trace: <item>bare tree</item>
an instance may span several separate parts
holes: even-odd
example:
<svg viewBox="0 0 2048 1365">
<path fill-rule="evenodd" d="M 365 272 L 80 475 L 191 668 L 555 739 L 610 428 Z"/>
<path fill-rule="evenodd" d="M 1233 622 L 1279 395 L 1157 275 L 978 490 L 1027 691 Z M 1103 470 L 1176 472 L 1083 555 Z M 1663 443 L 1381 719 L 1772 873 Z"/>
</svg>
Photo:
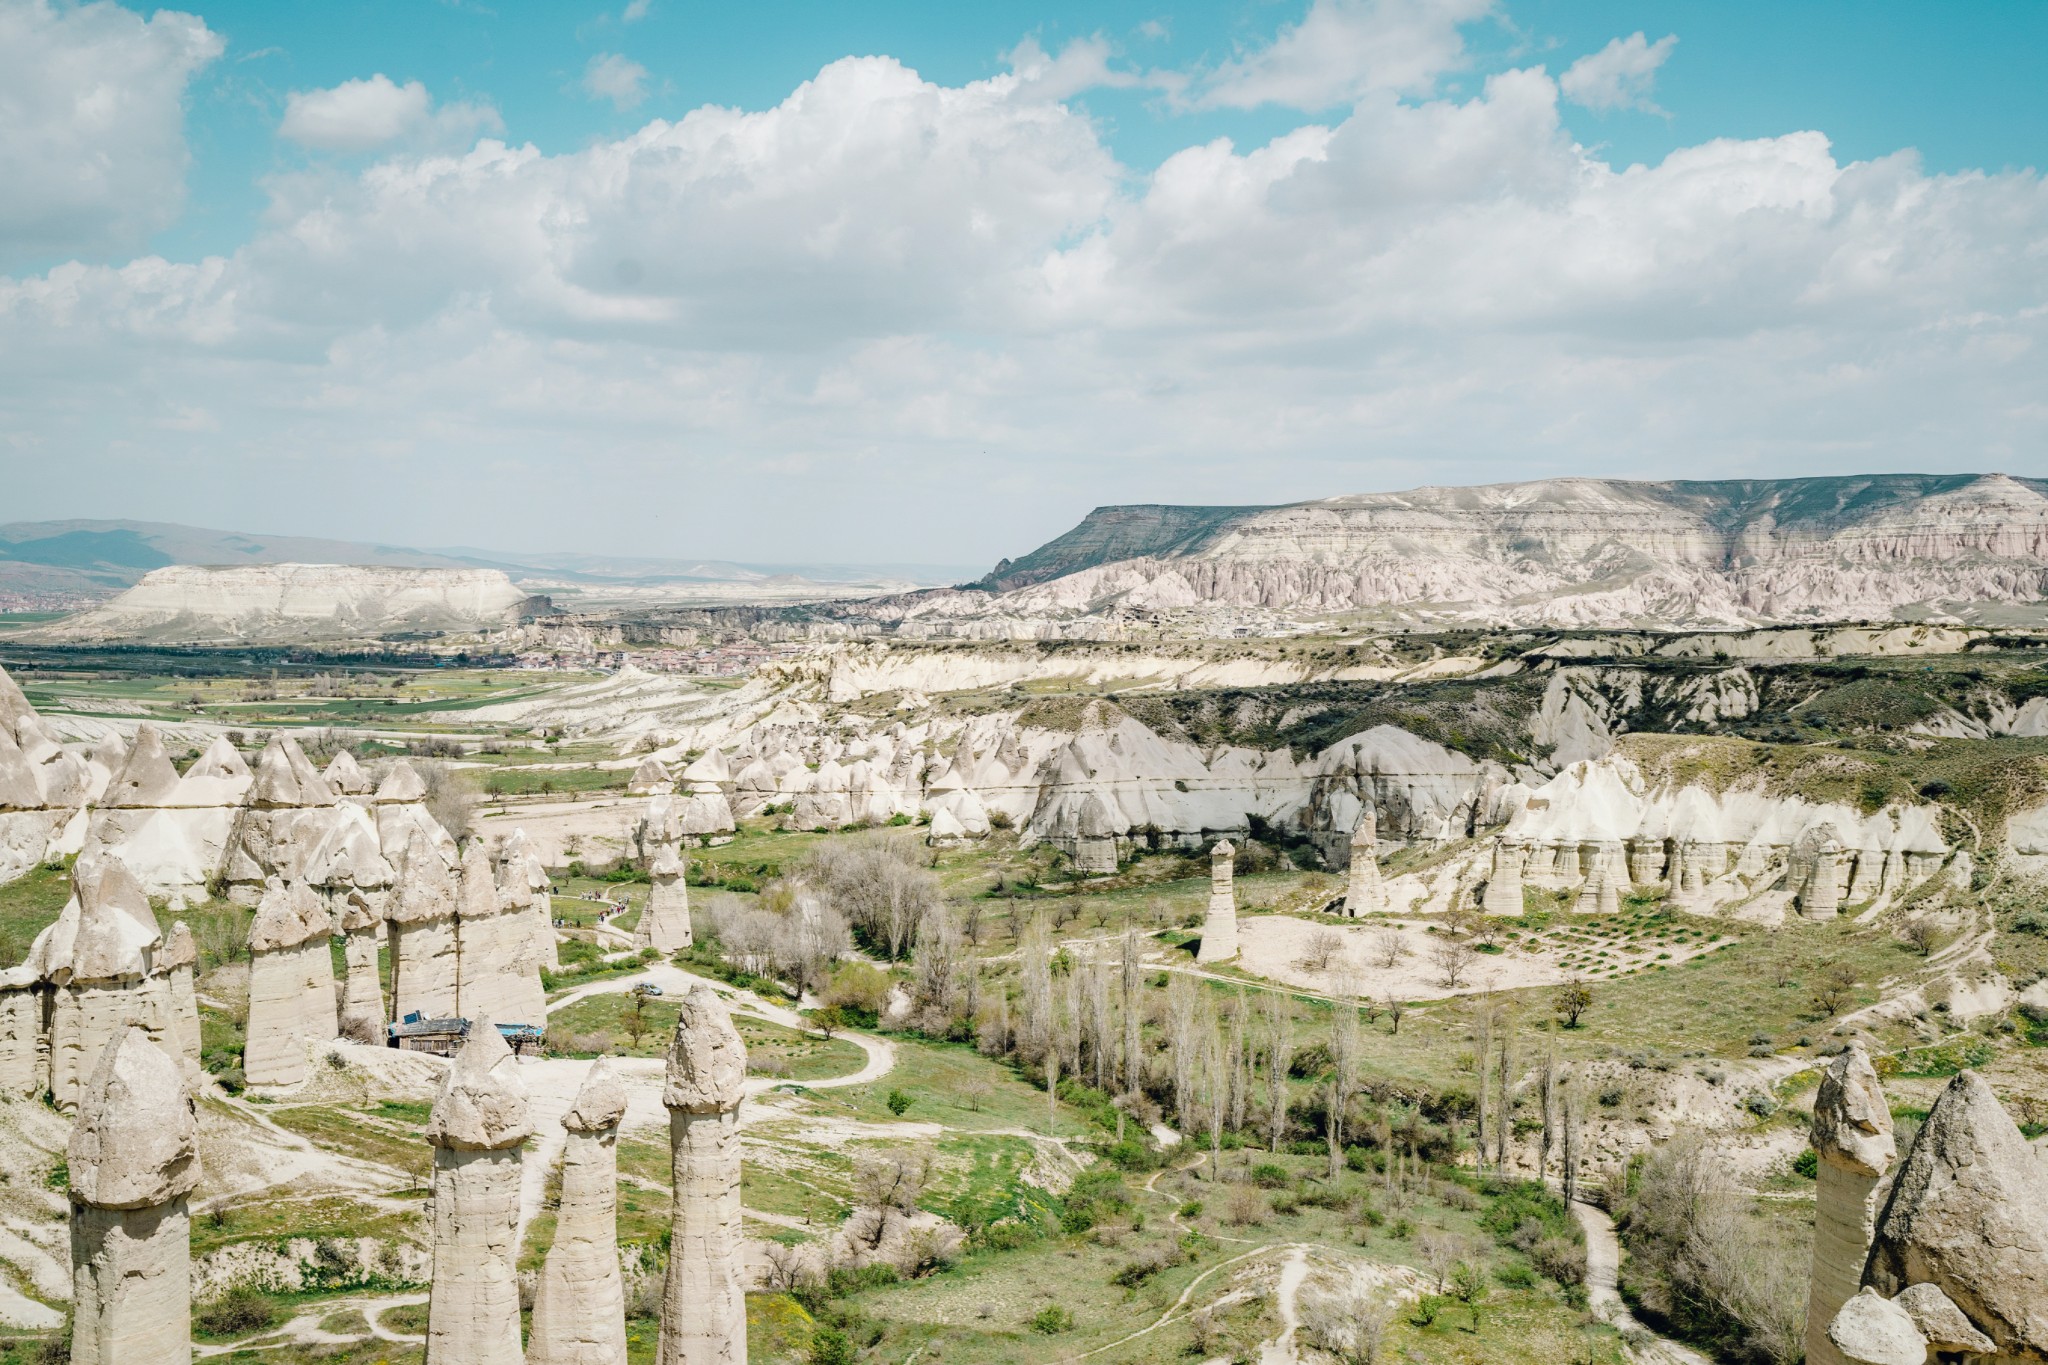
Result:
<svg viewBox="0 0 2048 1365">
<path fill-rule="evenodd" d="M 1228 1073 L 1229 1107 L 1229 1124 L 1234 1129 L 1242 1129 L 1246 1124 L 1250 1106 L 1252 1078 L 1248 1038 L 1250 1004 L 1244 989 L 1240 987 L 1230 1002 L 1227 1015 L 1226 1066 Z"/>
<path fill-rule="evenodd" d="M 1417 1235 L 1416 1246 L 1419 1257 L 1434 1281 L 1436 1294 L 1444 1293 L 1452 1272 L 1463 1257 L 1462 1241 L 1451 1233 L 1426 1227 Z"/>
<path fill-rule="evenodd" d="M 797 868 L 797 878 L 817 889 L 877 951 L 897 960 L 908 956 L 927 913 L 942 900 L 938 878 L 917 861 L 915 850 L 904 841 L 875 833 L 849 842 L 819 843 Z"/>
<path fill-rule="evenodd" d="M 1355 1089 L 1360 1058 L 1356 1000 L 1344 993 L 1335 1000 L 1330 1044 L 1331 1066 L 1327 1099 L 1326 1130 L 1329 1178 L 1334 1180 L 1342 1168 L 1345 1116 Z"/>
<path fill-rule="evenodd" d="M 1580 1079 L 1575 1072 L 1567 1076 L 1561 1091 L 1562 1139 L 1562 1169 L 1561 1178 L 1562 1194 L 1567 1203 L 1576 1202 L 1584 1101 Z"/>
<path fill-rule="evenodd" d="M 1380 1365 L 1388 1333 L 1395 1317 L 1395 1304 L 1384 1295 L 1354 1281 L 1330 1292 L 1302 1296 L 1302 1324 L 1317 1345 L 1337 1358 L 1341 1365 Z"/>
<path fill-rule="evenodd" d="M 1373 963 L 1383 970 L 1392 970 L 1406 957 L 1408 951 L 1403 937 L 1397 929 L 1389 927 L 1381 929 L 1373 938 Z"/>
<path fill-rule="evenodd" d="M 1141 1047 L 1142 1010 L 1140 1005 L 1141 955 L 1138 932 L 1128 925 L 1122 933 L 1120 947 L 1119 978 L 1123 1031 L 1122 1066 L 1123 1088 L 1126 1094 L 1135 1095 L 1143 1086 Z"/>
<path fill-rule="evenodd" d="M 854 1201 L 858 1212 L 865 1215 L 858 1233 L 872 1250 L 880 1247 L 893 1215 L 907 1216 L 913 1213 L 931 1175 L 931 1153 L 926 1148 L 912 1147 L 886 1152 L 869 1152 L 856 1156 L 853 1179 Z"/>
<path fill-rule="evenodd" d="M 1288 1081 L 1293 1053 L 1293 1025 L 1291 1004 L 1281 992 L 1268 991 L 1263 998 L 1263 1040 L 1266 1057 L 1266 1068 L 1268 1149 L 1277 1153 L 1286 1129 L 1289 1098 Z"/>
<path fill-rule="evenodd" d="M 1197 1061 L 1200 988 L 1194 978 L 1184 973 L 1175 973 L 1170 980 L 1167 992 L 1166 1029 L 1169 1058 L 1172 1067 L 1176 1123 L 1184 1132 L 1188 1128 L 1192 1111 L 1194 1071 Z"/>
<path fill-rule="evenodd" d="M 912 992 L 913 1003 L 920 1013 L 949 1019 L 952 1012 L 959 956 L 959 936 L 950 913 L 942 903 L 927 907 L 916 936 L 916 968 Z M 926 1032 L 943 1031 L 927 1027 Z"/>
<path fill-rule="evenodd" d="M 1212 1180 L 1220 1178 L 1220 1147 L 1227 1115 L 1229 1078 L 1226 1068 L 1224 1042 L 1209 998 L 1205 992 L 1202 1024 L 1204 1107 L 1209 1129 L 1211 1153 L 1210 1176 Z"/>
<path fill-rule="evenodd" d="M 1405 1002 L 1398 997 L 1390 995 L 1384 999 L 1385 1010 L 1390 1020 L 1390 1034 L 1399 1035 L 1401 1020 L 1407 1009 Z"/>
<path fill-rule="evenodd" d="M 1467 941 L 1446 936 L 1438 940 L 1432 948 L 1430 957 L 1442 983 L 1447 989 L 1457 990 L 1464 984 L 1476 954 L 1476 949 Z"/>
<path fill-rule="evenodd" d="M 1515 1063 L 1514 1046 L 1514 1023 L 1511 1017 L 1503 1019 L 1497 1070 L 1495 1142 L 1495 1170 L 1504 1176 L 1514 1121 L 1513 1115 L 1514 1105 L 1513 1080 Z"/>
<path fill-rule="evenodd" d="M 1542 1124 L 1536 1176 L 1540 1183 L 1547 1177 L 1550 1159 L 1558 1138 L 1558 1082 L 1554 1034 L 1547 1038 L 1543 1065 L 1538 1074 L 1538 1089 Z"/>
<path fill-rule="evenodd" d="M 1933 917 L 1925 914 L 1918 914 L 1907 919 L 1902 927 L 1902 936 L 1907 944 L 1923 956 L 1930 955 L 1939 942 L 1940 932 L 1939 926 Z"/>
<path fill-rule="evenodd" d="M 1335 959 L 1341 955 L 1344 946 L 1342 937 L 1332 930 L 1320 929 L 1312 933 L 1307 940 L 1302 953 L 1295 965 L 1300 969 L 1311 972 L 1321 972 L 1327 970 Z"/>
</svg>

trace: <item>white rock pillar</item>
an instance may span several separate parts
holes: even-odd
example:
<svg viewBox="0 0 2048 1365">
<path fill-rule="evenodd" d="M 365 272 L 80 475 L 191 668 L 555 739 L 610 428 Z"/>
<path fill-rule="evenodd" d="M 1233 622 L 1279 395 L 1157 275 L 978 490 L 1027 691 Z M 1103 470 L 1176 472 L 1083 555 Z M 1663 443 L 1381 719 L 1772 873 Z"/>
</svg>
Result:
<svg viewBox="0 0 2048 1365">
<path fill-rule="evenodd" d="M 287 1087 L 301 1084 L 309 1074 L 310 1044 L 336 1037 L 339 1032 L 331 956 L 332 916 L 320 898 L 303 881 L 287 884 L 273 878 L 263 894 L 250 929 L 250 993 L 244 1073 L 250 1087 Z"/>
<path fill-rule="evenodd" d="M 474 841 L 465 852 L 460 867 L 457 930 L 458 958 L 458 1008 L 465 1017 L 485 1014 L 508 1023 L 544 1025 L 545 1005 L 537 960 L 527 944 L 527 921 L 522 909 L 508 904 L 499 897 L 495 865 L 481 841 Z"/>
<path fill-rule="evenodd" d="M 745 1299 L 741 1279 L 743 1249 L 738 1114 L 746 1068 L 745 1048 L 720 998 L 701 983 L 685 996 L 668 1056 L 663 1101 L 670 1111 L 673 1172 L 672 1229 L 656 1365 L 744 1365 L 747 1358 Z"/>
<path fill-rule="evenodd" d="M 500 896 L 508 902 L 525 908 L 529 935 L 528 952 L 539 968 L 554 971 L 560 968 L 557 936 L 553 925 L 552 884 L 544 863 L 531 849 L 523 829 L 513 829 L 501 846 L 497 862 Z"/>
<path fill-rule="evenodd" d="M 515 1267 L 522 1179 L 521 1146 L 531 1132 L 526 1094 L 510 1049 L 493 1023 L 482 1017 L 471 1020 L 470 1034 L 457 1056 L 430 1115 L 426 1135 L 434 1147 L 432 1268 L 425 1365 L 516 1365 L 522 1361 L 519 1290 Z"/>
<path fill-rule="evenodd" d="M 1830 920 L 1838 917 L 1840 901 L 1840 869 L 1842 849 L 1838 841 L 1830 835 L 1814 849 L 1808 881 L 1800 897 L 1800 912 L 1804 918 L 1816 920 Z"/>
<path fill-rule="evenodd" d="M 198 958 L 195 939 L 188 925 L 180 920 L 173 923 L 155 967 L 167 978 L 171 1026 L 180 1052 L 188 1060 L 198 1064 L 201 1056 L 202 1044 L 200 1020 L 196 997 L 195 975 Z"/>
<path fill-rule="evenodd" d="M 1220 962 L 1236 956 L 1239 950 L 1234 880 L 1234 846 L 1226 840 L 1221 840 L 1211 849 L 1211 887 L 1197 959 L 1201 963 Z"/>
<path fill-rule="evenodd" d="M 1482 908 L 1488 915 L 1521 915 L 1525 909 L 1524 886 L 1524 868 L 1529 855 L 1528 844 L 1501 834 L 1494 839 L 1489 876 L 1482 896 Z"/>
<path fill-rule="evenodd" d="M 342 1036 L 356 1042 L 375 1045 L 385 1042 L 384 1026 L 389 1018 L 385 1010 L 379 962 L 379 940 L 384 921 L 359 894 L 351 893 L 345 903 L 340 924 L 344 937 L 345 970 L 338 1027 Z"/>
<path fill-rule="evenodd" d="M 649 869 L 651 881 L 648 899 L 635 930 L 634 943 L 637 948 L 652 948 L 665 955 L 688 949 L 693 941 L 686 881 L 686 863 L 675 845 L 663 845 L 656 852 Z"/>
<path fill-rule="evenodd" d="M 108 857 L 74 867 L 72 900 L 32 945 L 27 963 L 49 987 L 48 1069 L 51 1098 L 60 1109 L 70 1111 L 104 1050 L 127 1025 L 139 1024 L 158 1042 L 176 1051 L 168 977 L 152 972 L 164 940 L 140 885 L 122 864 Z"/>
<path fill-rule="evenodd" d="M 389 913 L 393 957 L 392 1016 L 399 1021 L 414 1011 L 430 1019 L 458 1016 L 458 955 L 456 885 L 440 848 L 421 826 L 409 827 L 399 889 Z"/>
<path fill-rule="evenodd" d="M 196 1111 L 182 1081 L 179 1065 L 140 1028 L 124 1027 L 104 1052 L 83 1090 L 68 1153 L 74 1306 L 70 1361 L 77 1365 L 185 1365 L 192 1361 L 190 1322 L 191 1291 L 188 1199 L 199 1178 Z"/>
<path fill-rule="evenodd" d="M 527 1365 L 618 1365 L 626 1359 L 624 1293 L 616 1237 L 616 1138 L 629 1101 L 624 1083 L 612 1059 L 603 1056 L 593 1064 L 562 1122 L 567 1133 L 560 1201 L 553 1240 L 540 1274 L 526 1355 Z"/>
<path fill-rule="evenodd" d="M 1619 841 L 1604 841 L 1595 846 L 1591 864 L 1573 905 L 1574 913 L 1614 914 L 1619 910 L 1621 893 L 1627 884 L 1628 873 L 1623 847 Z"/>
<path fill-rule="evenodd" d="M 1805 1338 L 1808 1365 L 1843 1365 L 1848 1359 L 1828 1336 L 1828 1328 L 1839 1310 L 1857 1293 L 1871 1245 L 1877 1213 L 1877 1188 L 1895 1156 L 1892 1119 L 1874 1068 L 1860 1044 L 1851 1044 L 1825 1070 L 1817 1095 L 1810 1141 L 1818 1156 L 1816 1221 Z"/>
<path fill-rule="evenodd" d="M 0 970 L 0 1098 L 35 1098 L 48 1090 L 47 1059 L 43 1029 L 44 995 L 31 968 L 24 966 Z"/>
<path fill-rule="evenodd" d="M 1377 863 L 1377 835 L 1376 812 L 1372 806 L 1365 805 L 1350 838 L 1350 857 L 1344 913 L 1354 918 L 1383 911 L 1387 908 L 1387 897 Z"/>
</svg>

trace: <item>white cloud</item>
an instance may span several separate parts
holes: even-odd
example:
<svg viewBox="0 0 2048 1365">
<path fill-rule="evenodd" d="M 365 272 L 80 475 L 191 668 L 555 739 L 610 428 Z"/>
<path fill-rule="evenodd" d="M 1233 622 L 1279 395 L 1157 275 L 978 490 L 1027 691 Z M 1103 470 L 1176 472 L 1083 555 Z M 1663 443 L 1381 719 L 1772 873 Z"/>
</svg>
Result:
<svg viewBox="0 0 2048 1365">
<path fill-rule="evenodd" d="M 183 104 L 190 79 L 222 52 L 222 41 L 196 16 L 160 9 L 149 19 L 109 4 L 51 6 L 46 0 L 7 0 L 0 4 L 0 263 L 46 253 L 100 254 L 139 246 L 150 233 L 173 222 L 181 211 L 189 156 L 183 134 Z"/>
<path fill-rule="evenodd" d="M 0 412 L 54 458 L 21 461 L 9 496 L 36 515 L 78 509 L 79 488 L 114 489 L 157 517 L 272 526 L 278 504 L 318 509 L 325 530 L 425 543 L 563 544 L 562 489 L 588 497 L 607 540 L 706 554 L 992 561 L 1107 501 L 1273 501 L 1373 488 L 1565 473 L 1700 477 L 2009 465 L 2048 440 L 2039 379 L 2048 326 L 2048 191 L 2033 173 L 1930 175 L 1908 154 L 1844 165 L 1820 133 L 1702 143 L 1651 166 L 1615 167 L 1575 143 L 1560 120 L 1559 85 L 1539 70 L 1503 72 L 1466 100 L 1377 98 L 1255 146 L 1188 146 L 1145 175 L 1116 162 L 1089 119 L 1045 92 L 1115 72 L 1100 48 L 1086 45 L 959 88 L 930 83 L 886 57 L 839 60 L 768 110 L 703 109 L 559 155 L 486 141 L 459 154 L 395 153 L 359 171 L 278 179 L 263 229 L 231 257 L 61 267 L 0 284 Z"/>
<path fill-rule="evenodd" d="M 590 59 L 583 76 L 582 87 L 589 98 L 609 100 L 620 112 L 636 106 L 645 99 L 645 83 L 649 74 L 645 67 L 619 54 L 599 54 Z"/>
<path fill-rule="evenodd" d="M 1427 94 L 1441 75 L 1464 67 L 1466 56 L 1460 27 L 1494 12 L 1494 0 L 1314 0 L 1300 23 L 1282 28 L 1272 43 L 1220 66 L 1201 83 L 1197 104 L 1241 108 L 1272 104 L 1313 112 L 1343 106 L 1372 93 Z"/>
<path fill-rule="evenodd" d="M 645 18 L 651 10 L 652 0 L 629 0 L 621 14 L 621 22 L 628 24 L 637 22 Z"/>
<path fill-rule="evenodd" d="M 380 72 L 366 79 L 351 79 L 331 88 L 290 93 L 278 135 L 312 149 L 350 153 L 367 151 L 399 142 L 467 143 L 484 131 L 500 131 L 503 126 L 494 108 L 483 103 L 457 102 L 436 108 L 425 86 L 417 80 L 398 85 Z"/>
<path fill-rule="evenodd" d="M 1670 34 L 1650 44 L 1640 30 L 1627 38 L 1614 38 L 1599 52 L 1579 58 L 1561 76 L 1558 83 L 1565 98 L 1597 112 L 1629 108 L 1662 115 L 1663 111 L 1651 99 L 1656 73 L 1669 57 L 1678 40 Z"/>
</svg>

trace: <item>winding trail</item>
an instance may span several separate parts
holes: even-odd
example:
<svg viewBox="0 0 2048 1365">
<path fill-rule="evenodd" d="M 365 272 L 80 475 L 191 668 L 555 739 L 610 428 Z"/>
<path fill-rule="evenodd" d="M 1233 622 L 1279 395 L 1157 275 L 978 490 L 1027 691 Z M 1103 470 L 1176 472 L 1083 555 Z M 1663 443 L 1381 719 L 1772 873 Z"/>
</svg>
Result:
<svg viewBox="0 0 2048 1365">
<path fill-rule="evenodd" d="M 1618 1292 L 1620 1246 L 1613 1222 L 1604 1211 L 1583 1202 L 1575 1202 L 1569 1207 L 1585 1233 L 1587 1246 L 1587 1286 L 1589 1306 L 1596 1317 L 1618 1330 L 1635 1359 L 1655 1365 L 1713 1365 L 1709 1358 L 1692 1349 L 1654 1333 L 1635 1318 Z"/>
</svg>

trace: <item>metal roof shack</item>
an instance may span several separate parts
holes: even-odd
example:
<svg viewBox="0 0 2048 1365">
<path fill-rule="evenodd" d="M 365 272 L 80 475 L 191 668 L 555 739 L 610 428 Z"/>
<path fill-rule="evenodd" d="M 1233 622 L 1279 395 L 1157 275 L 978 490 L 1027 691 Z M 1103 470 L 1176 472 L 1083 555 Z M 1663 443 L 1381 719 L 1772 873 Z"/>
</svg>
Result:
<svg viewBox="0 0 2048 1365">
<path fill-rule="evenodd" d="M 453 1056 L 467 1037 L 471 1026 L 469 1020 L 457 1017 L 429 1018 L 418 1012 L 412 1012 L 400 1021 L 387 1026 L 388 1045 L 398 1049 L 424 1052 L 445 1057 Z M 535 1025 L 503 1023 L 495 1025 L 516 1056 L 540 1056 L 545 1041 L 544 1029 Z"/>
</svg>

